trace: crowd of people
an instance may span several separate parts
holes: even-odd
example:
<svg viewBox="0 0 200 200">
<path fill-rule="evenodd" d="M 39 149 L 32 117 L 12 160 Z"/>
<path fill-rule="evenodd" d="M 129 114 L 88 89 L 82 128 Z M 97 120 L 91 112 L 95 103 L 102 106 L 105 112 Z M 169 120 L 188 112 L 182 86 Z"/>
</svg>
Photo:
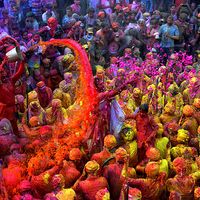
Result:
<svg viewBox="0 0 200 200">
<path fill-rule="evenodd" d="M 84 1 L 76 0 L 64 8 L 65 2 L 30 0 L 7 0 L 1 5 L 0 12 L 0 166 L 0 200 L 30 200 L 42 199 L 49 200 L 131 200 L 135 199 L 154 200 L 185 200 L 200 199 L 200 58 L 200 4 L 184 1 L 178 6 L 171 1 L 142 0 L 128 1 Z"/>
</svg>

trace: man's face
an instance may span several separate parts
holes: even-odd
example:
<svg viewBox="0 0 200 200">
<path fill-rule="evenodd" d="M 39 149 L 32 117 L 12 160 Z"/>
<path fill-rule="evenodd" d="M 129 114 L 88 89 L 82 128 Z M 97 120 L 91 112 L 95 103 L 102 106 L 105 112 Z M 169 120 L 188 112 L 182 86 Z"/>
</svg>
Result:
<svg viewBox="0 0 200 200">
<path fill-rule="evenodd" d="M 88 15 L 91 19 L 92 18 L 94 17 L 94 13 L 93 12 L 89 12 Z"/>
<path fill-rule="evenodd" d="M 40 36 L 36 34 L 36 35 L 33 36 L 33 40 L 36 42 L 39 42 L 40 40 Z"/>
<path fill-rule="evenodd" d="M 71 83 L 72 81 L 72 75 L 70 74 L 68 75 L 64 75 L 64 78 L 67 83 Z"/>
<path fill-rule="evenodd" d="M 71 17 L 72 15 L 72 10 L 71 9 L 67 9 L 66 12 L 67 16 Z"/>
<path fill-rule="evenodd" d="M 105 26 L 107 27 L 105 27 L 102 29 L 103 33 L 107 33 L 109 31 L 109 27 Z"/>
<path fill-rule="evenodd" d="M 175 6 L 172 6 L 170 9 L 171 13 L 175 13 L 176 9 Z"/>
<path fill-rule="evenodd" d="M 167 23 L 169 26 L 173 25 L 173 20 L 170 16 L 168 19 L 167 17 Z"/>
<path fill-rule="evenodd" d="M 104 72 L 102 71 L 97 71 L 96 76 L 100 79 L 102 80 L 104 77 Z"/>
</svg>

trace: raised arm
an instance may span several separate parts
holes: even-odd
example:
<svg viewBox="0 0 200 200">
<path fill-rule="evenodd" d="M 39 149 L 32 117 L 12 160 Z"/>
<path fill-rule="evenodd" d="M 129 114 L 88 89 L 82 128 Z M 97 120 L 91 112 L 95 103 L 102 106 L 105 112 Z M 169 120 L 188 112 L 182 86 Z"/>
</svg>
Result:
<svg viewBox="0 0 200 200">
<path fill-rule="evenodd" d="M 24 66 L 24 64 L 25 66 L 24 61 L 21 61 L 18 63 L 19 65 L 17 72 L 11 77 L 13 82 L 15 83 L 20 77 L 23 73 L 25 68 Z"/>
</svg>

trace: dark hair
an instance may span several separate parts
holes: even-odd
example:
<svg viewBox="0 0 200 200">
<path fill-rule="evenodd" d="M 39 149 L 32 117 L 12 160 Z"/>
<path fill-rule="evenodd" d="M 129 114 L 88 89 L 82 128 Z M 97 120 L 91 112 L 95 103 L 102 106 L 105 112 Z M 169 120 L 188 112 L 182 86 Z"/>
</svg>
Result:
<svg viewBox="0 0 200 200">
<path fill-rule="evenodd" d="M 148 113 L 148 108 L 149 110 L 148 104 L 142 104 L 142 106 L 141 104 L 139 108 L 140 110 L 141 111 L 147 113 Z"/>
<path fill-rule="evenodd" d="M 92 13 L 90 12 L 94 13 L 95 11 L 95 9 L 91 7 L 89 9 L 88 7 L 87 13 Z"/>
<path fill-rule="evenodd" d="M 72 12 L 72 7 L 69 6 L 65 9 L 67 10 L 71 10 Z"/>
<path fill-rule="evenodd" d="M 109 24 L 105 22 L 102 22 L 101 27 L 102 28 L 110 27 L 109 26 Z"/>
</svg>

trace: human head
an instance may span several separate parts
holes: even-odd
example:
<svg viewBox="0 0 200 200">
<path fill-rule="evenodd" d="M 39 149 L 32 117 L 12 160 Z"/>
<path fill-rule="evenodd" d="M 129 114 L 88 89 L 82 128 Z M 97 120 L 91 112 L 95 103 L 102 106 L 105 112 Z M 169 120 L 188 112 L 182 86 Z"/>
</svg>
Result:
<svg viewBox="0 0 200 200">
<path fill-rule="evenodd" d="M 44 82 L 42 81 L 41 81 L 36 84 L 36 85 L 40 93 L 41 92 L 43 93 L 46 92 L 46 86 Z"/>
<path fill-rule="evenodd" d="M 194 193 L 194 200 L 199 200 L 200 198 L 200 187 L 196 187 L 198 188 L 195 188 Z"/>
<path fill-rule="evenodd" d="M 142 194 L 140 190 L 136 188 L 131 188 L 130 186 L 128 196 L 128 200 L 141 200 L 142 198 Z"/>
<path fill-rule="evenodd" d="M 51 182 L 54 189 L 63 189 L 65 185 L 65 180 L 62 174 L 57 174 L 53 176 Z"/>
<path fill-rule="evenodd" d="M 33 38 L 34 42 L 35 42 L 39 43 L 40 39 L 40 35 L 37 33 L 36 32 L 33 36 Z"/>
<path fill-rule="evenodd" d="M 139 108 L 141 112 L 148 113 L 148 108 L 149 110 L 148 104 L 142 104 L 142 106 L 141 104 Z"/>
<path fill-rule="evenodd" d="M 103 67 L 99 65 L 97 65 L 96 68 L 96 75 L 99 79 L 103 80 L 101 79 L 104 79 L 105 72 Z"/>
<path fill-rule="evenodd" d="M 90 161 L 88 161 L 85 165 L 85 170 L 90 176 L 90 174 L 95 175 L 96 175 L 96 174 L 98 171 L 100 167 L 98 163 L 94 160 Z"/>
<path fill-rule="evenodd" d="M 173 164 L 173 167 L 176 173 L 177 174 L 182 175 L 186 173 L 187 165 L 185 159 L 181 157 L 176 157 L 178 158 L 175 158 L 172 164 Z"/>
<path fill-rule="evenodd" d="M 185 105 L 183 108 L 183 115 L 187 117 L 190 117 L 194 114 L 194 110 L 192 106 L 190 105 Z"/>
<path fill-rule="evenodd" d="M 176 12 L 176 8 L 175 4 L 172 4 L 170 8 L 170 10 L 171 14 L 175 14 Z"/>
<path fill-rule="evenodd" d="M 122 137 L 125 142 L 132 141 L 133 141 L 134 137 L 135 137 L 136 133 L 133 129 L 133 127 L 129 126 L 131 125 L 125 124 L 122 128 L 121 132 L 120 133 Z"/>
<path fill-rule="evenodd" d="M 167 24 L 170 26 L 174 25 L 173 24 L 173 17 L 171 16 L 170 15 L 167 19 Z"/>
<path fill-rule="evenodd" d="M 46 141 L 52 137 L 53 131 L 52 127 L 47 125 L 43 126 L 41 126 L 39 130 L 40 134 L 40 138 L 45 141 Z"/>
<path fill-rule="evenodd" d="M 47 22 L 47 23 L 50 28 L 50 29 L 55 30 L 57 28 L 58 22 L 56 18 L 54 17 L 50 17 Z"/>
<path fill-rule="evenodd" d="M 145 168 L 145 172 L 147 176 L 147 177 L 151 178 L 155 178 L 159 175 L 159 171 L 160 167 L 158 163 L 156 162 L 151 162 L 147 163 L 147 164 Z"/>
<path fill-rule="evenodd" d="M 189 132 L 188 131 L 183 129 L 179 129 L 178 131 L 177 138 L 177 142 L 180 143 L 187 143 L 189 140 Z"/>
<path fill-rule="evenodd" d="M 68 72 L 67 71 L 64 75 L 64 79 L 66 82 L 67 83 L 71 83 L 73 79 L 72 73 Z"/>
<path fill-rule="evenodd" d="M 95 200 L 110 200 L 110 194 L 107 188 L 105 188 L 100 190 L 96 193 L 95 197 Z"/>
<path fill-rule="evenodd" d="M 151 147 L 148 149 L 147 148 L 146 154 L 147 158 L 151 160 L 149 161 L 159 161 L 160 159 L 160 153 L 158 149 Z"/>
<path fill-rule="evenodd" d="M 94 8 L 88 8 L 87 12 L 89 17 L 91 18 L 94 17 L 95 12 Z"/>
<path fill-rule="evenodd" d="M 174 114 L 175 110 L 175 108 L 173 104 L 173 103 L 168 102 L 165 106 L 164 109 L 164 113 L 167 114 L 172 114 L 170 115 Z"/>
<path fill-rule="evenodd" d="M 79 148 L 72 148 L 69 153 L 69 159 L 73 161 L 80 161 L 82 159 L 83 155 L 83 154 L 80 150 Z"/>
<path fill-rule="evenodd" d="M 25 192 L 30 192 L 32 190 L 32 186 L 30 182 L 31 181 L 26 180 L 22 180 L 19 185 L 18 187 L 19 189 L 19 193 L 22 194 L 27 193 Z"/>
<path fill-rule="evenodd" d="M 66 8 L 66 15 L 69 17 L 71 17 L 73 13 L 72 8 L 70 6 Z"/>
<path fill-rule="evenodd" d="M 117 162 L 120 163 L 125 163 L 128 157 L 128 153 L 127 152 L 124 148 L 120 147 L 115 151 L 115 157 Z"/>
<path fill-rule="evenodd" d="M 31 127 L 38 127 L 40 124 L 40 120 L 38 116 L 34 116 L 30 118 L 29 123 Z"/>
<path fill-rule="evenodd" d="M 104 147 L 105 147 L 110 150 L 117 146 L 117 141 L 114 135 L 108 134 L 110 135 L 106 135 L 104 139 Z"/>
<path fill-rule="evenodd" d="M 102 21 L 101 28 L 103 32 L 103 33 L 107 33 L 109 31 L 110 27 L 108 23 L 104 22 L 103 23 Z"/>
</svg>

